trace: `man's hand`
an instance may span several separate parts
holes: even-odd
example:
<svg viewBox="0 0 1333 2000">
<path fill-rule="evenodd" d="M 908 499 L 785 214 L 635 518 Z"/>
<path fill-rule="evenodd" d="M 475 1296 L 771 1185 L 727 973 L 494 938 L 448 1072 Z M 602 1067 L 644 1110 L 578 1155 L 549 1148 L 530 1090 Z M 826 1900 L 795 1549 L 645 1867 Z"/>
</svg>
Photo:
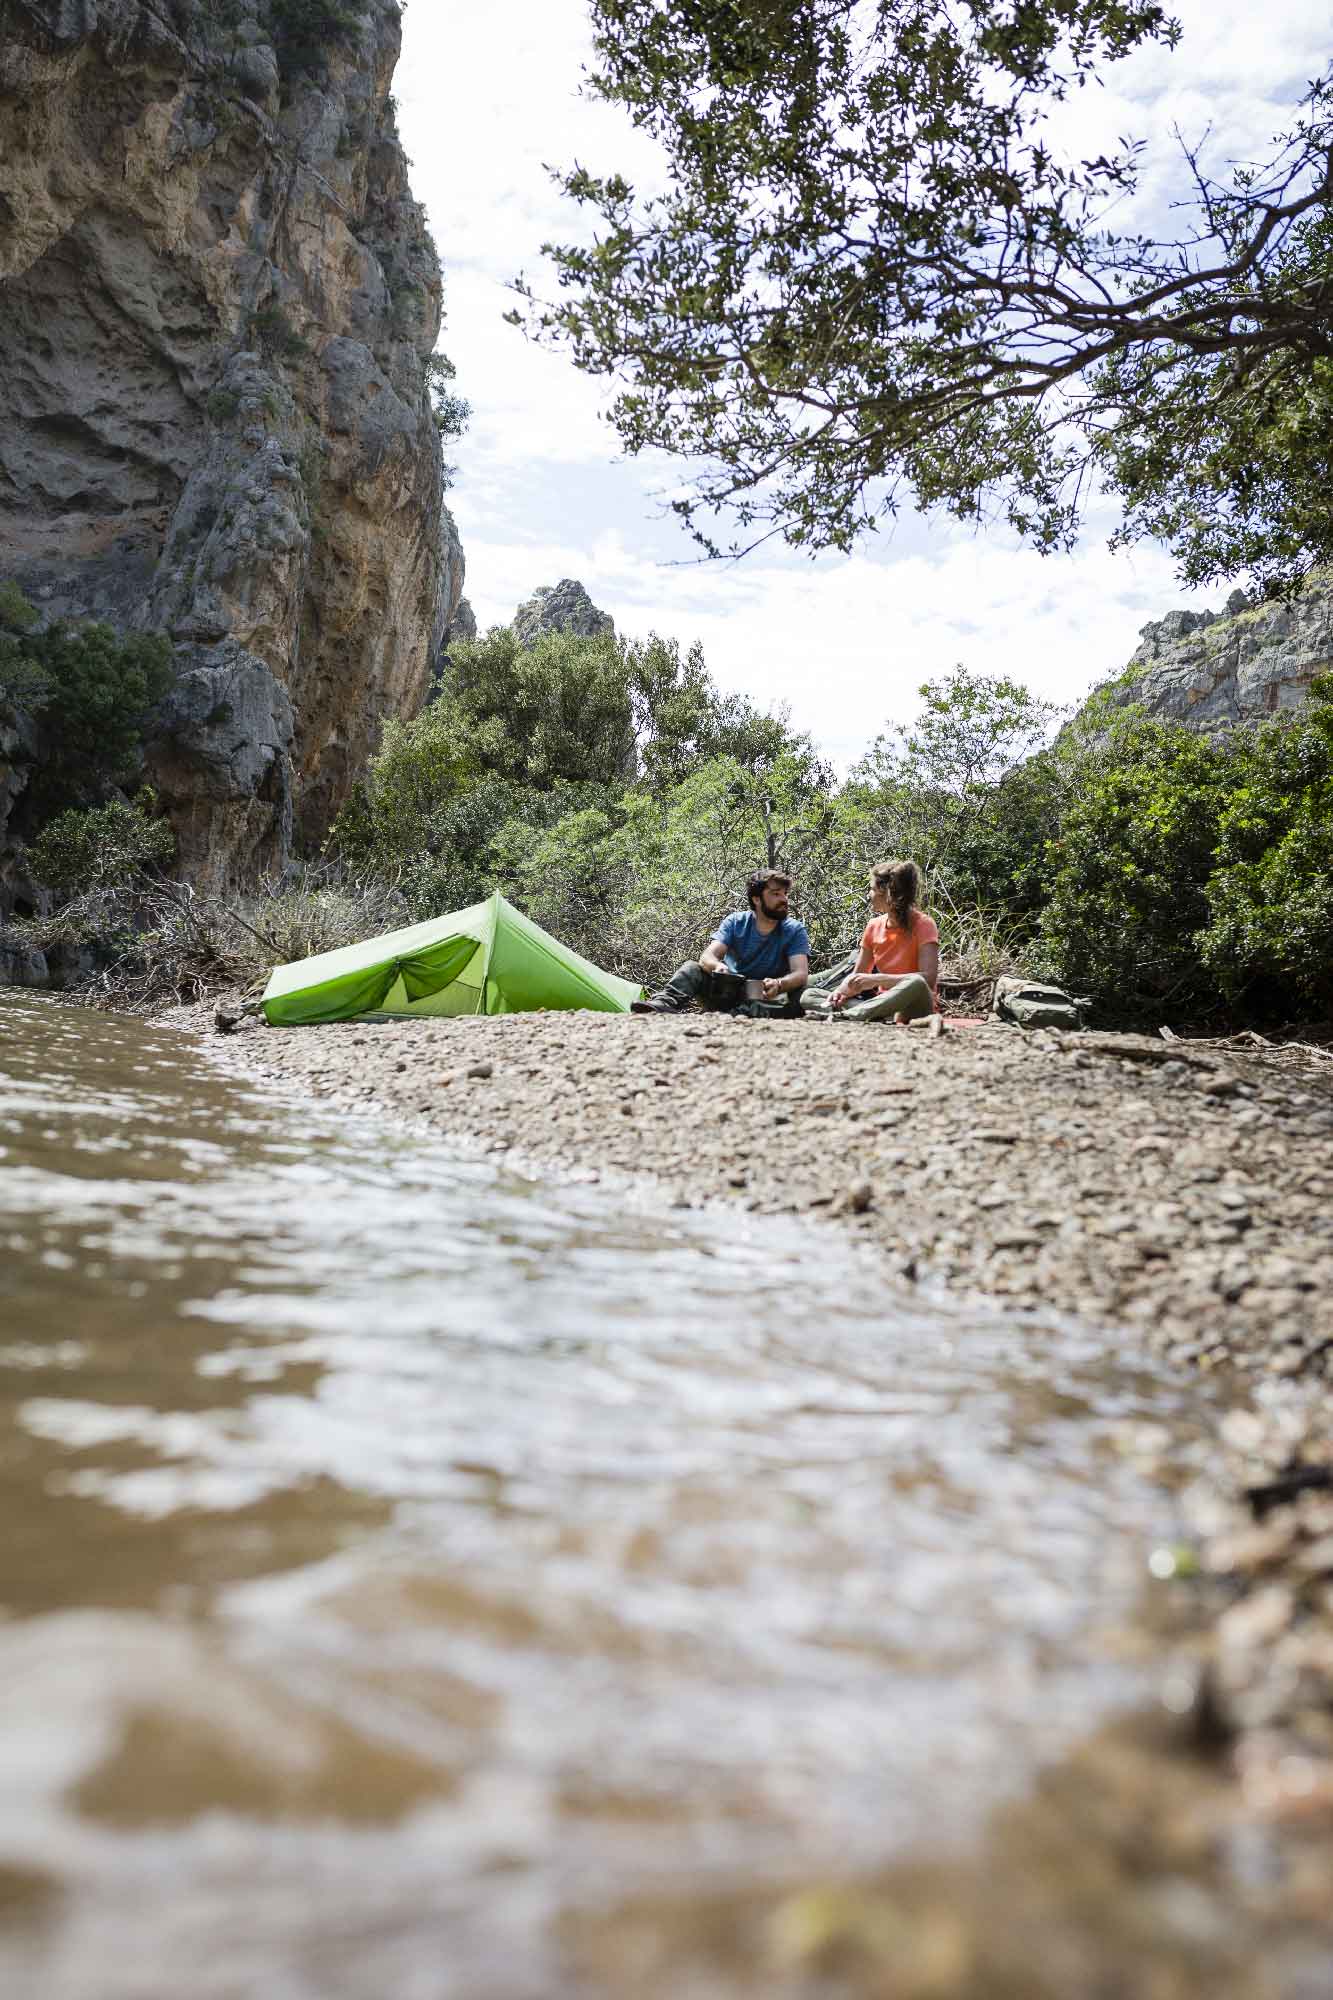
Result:
<svg viewBox="0 0 1333 2000">
<path fill-rule="evenodd" d="M 786 992 L 785 980 L 778 977 L 766 977 L 762 982 L 762 993 L 765 1001 L 770 1001 L 780 996 Z"/>
</svg>

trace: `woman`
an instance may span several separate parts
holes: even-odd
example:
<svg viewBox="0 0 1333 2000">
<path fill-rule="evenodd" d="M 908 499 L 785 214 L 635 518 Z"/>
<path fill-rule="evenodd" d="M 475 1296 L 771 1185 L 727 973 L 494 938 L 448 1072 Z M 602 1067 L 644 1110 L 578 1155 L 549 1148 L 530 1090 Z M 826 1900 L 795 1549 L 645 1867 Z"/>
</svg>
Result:
<svg viewBox="0 0 1333 2000">
<path fill-rule="evenodd" d="M 855 966 L 830 996 L 807 991 L 802 1003 L 814 1009 L 824 1005 L 851 1018 L 908 1020 L 929 1015 L 937 1009 L 936 989 L 939 971 L 939 933 L 934 921 L 916 905 L 920 890 L 919 872 L 911 861 L 877 863 L 870 876 L 873 914 L 863 933 Z"/>
</svg>

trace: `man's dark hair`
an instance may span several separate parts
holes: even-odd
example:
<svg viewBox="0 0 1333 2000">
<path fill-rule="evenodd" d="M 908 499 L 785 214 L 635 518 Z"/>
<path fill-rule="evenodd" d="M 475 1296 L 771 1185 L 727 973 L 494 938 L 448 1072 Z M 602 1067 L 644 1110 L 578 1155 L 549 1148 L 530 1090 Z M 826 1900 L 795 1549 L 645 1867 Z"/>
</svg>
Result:
<svg viewBox="0 0 1333 2000">
<path fill-rule="evenodd" d="M 775 883 L 790 890 L 793 885 L 793 877 L 784 870 L 773 868 L 766 868 L 751 873 L 746 885 L 748 899 L 752 908 L 757 904 L 765 888 Z"/>
</svg>

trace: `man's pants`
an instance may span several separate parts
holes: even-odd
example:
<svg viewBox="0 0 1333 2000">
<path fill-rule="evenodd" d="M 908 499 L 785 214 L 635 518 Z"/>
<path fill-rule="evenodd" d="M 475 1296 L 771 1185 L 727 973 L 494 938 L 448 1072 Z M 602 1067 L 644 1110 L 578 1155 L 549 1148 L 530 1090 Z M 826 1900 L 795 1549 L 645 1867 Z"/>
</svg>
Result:
<svg viewBox="0 0 1333 2000">
<path fill-rule="evenodd" d="M 934 999 L 927 981 L 919 974 L 906 974 L 889 988 L 847 1001 L 841 1008 L 831 1009 L 831 995 L 825 990 L 806 989 L 801 1000 L 802 1010 L 815 1015 L 866 1021 L 888 1019 L 900 1014 L 908 1020 L 929 1015 L 934 1011 Z"/>
<path fill-rule="evenodd" d="M 754 1016 L 785 1018 L 800 1016 L 800 995 L 791 992 L 775 1002 L 751 1001 L 744 999 L 743 989 L 737 986 L 734 975 L 719 978 L 697 961 L 690 961 L 677 968 L 657 997 L 665 999 L 677 1012 L 696 1000 L 706 1011 L 741 1012 Z"/>
</svg>

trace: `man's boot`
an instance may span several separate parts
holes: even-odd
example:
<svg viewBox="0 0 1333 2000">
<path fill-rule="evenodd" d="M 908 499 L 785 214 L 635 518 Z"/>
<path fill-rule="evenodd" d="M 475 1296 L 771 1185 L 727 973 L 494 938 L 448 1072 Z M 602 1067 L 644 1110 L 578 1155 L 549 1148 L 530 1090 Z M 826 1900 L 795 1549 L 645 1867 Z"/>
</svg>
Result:
<svg viewBox="0 0 1333 2000">
<path fill-rule="evenodd" d="M 644 1000 L 631 1003 L 631 1011 L 637 1013 L 678 1013 L 683 1011 L 696 999 L 707 1002 L 712 977 L 703 966 L 694 960 L 677 968 L 664 987 Z"/>
</svg>

